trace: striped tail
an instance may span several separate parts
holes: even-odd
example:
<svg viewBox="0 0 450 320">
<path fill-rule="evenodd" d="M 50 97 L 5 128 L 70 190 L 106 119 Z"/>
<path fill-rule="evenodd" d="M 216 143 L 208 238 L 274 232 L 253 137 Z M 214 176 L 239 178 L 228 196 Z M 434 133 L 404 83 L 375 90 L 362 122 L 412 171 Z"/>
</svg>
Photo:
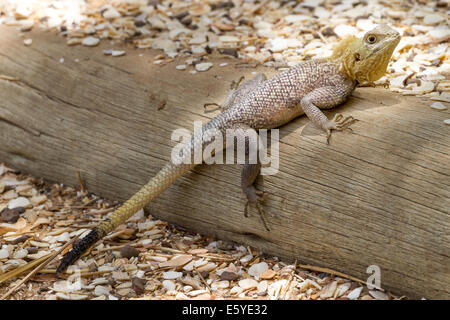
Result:
<svg viewBox="0 0 450 320">
<path fill-rule="evenodd" d="M 196 164 L 181 164 L 177 165 L 169 163 L 162 169 L 145 185 L 111 215 L 103 221 L 96 227 L 90 231 L 90 233 L 79 241 L 63 258 L 55 273 L 61 274 L 65 269 L 79 258 L 85 251 L 110 232 L 123 223 L 138 211 L 147 205 L 150 201 L 161 193 L 183 174 L 193 168 Z"/>
</svg>

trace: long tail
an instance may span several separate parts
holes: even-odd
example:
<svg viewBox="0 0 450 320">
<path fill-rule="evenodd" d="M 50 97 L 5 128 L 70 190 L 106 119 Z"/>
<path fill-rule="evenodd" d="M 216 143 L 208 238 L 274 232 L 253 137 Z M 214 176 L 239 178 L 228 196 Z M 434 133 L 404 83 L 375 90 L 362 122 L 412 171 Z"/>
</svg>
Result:
<svg viewBox="0 0 450 320">
<path fill-rule="evenodd" d="M 163 168 L 145 185 L 111 215 L 103 221 L 96 227 L 90 231 L 90 233 L 79 241 L 63 258 L 56 272 L 59 274 L 75 261 L 90 247 L 106 235 L 117 227 L 122 224 L 134 214 L 145 206 L 154 198 L 166 189 L 183 174 L 195 166 L 195 164 L 183 164 L 177 165 L 170 163 Z"/>
<path fill-rule="evenodd" d="M 214 138 L 215 130 L 223 131 L 226 126 L 223 121 L 225 112 L 217 116 L 203 126 L 200 132 L 194 134 L 189 142 L 182 147 L 178 156 L 178 160 L 180 164 L 175 164 L 171 161 L 164 167 L 144 186 L 112 214 L 93 229 L 72 248 L 72 250 L 65 255 L 57 269 L 56 273 L 59 274 L 75 261 L 90 247 L 110 232 L 122 224 L 134 214 L 145 206 L 154 198 L 165 190 L 182 175 L 191 169 L 195 166 L 192 155 L 197 146 L 202 148 Z"/>
</svg>

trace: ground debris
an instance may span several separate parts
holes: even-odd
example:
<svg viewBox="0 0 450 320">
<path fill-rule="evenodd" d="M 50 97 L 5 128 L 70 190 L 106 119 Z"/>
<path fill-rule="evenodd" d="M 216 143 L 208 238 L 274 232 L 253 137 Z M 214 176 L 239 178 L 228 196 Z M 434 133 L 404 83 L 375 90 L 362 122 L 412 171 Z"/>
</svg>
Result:
<svg viewBox="0 0 450 320">
<path fill-rule="evenodd" d="M 336 41 L 348 35 L 361 35 L 380 23 L 388 23 L 402 34 L 402 39 L 395 51 L 386 76 L 375 83 L 390 86 L 390 90 L 407 95 L 425 95 L 449 90 L 448 86 L 441 86 L 442 81 L 448 81 L 450 70 L 448 41 L 450 37 L 447 11 L 448 5 L 443 6 L 437 1 L 432 1 L 426 5 L 406 5 L 401 1 L 389 1 L 383 0 L 334 2 L 330 1 L 259 1 L 255 0 L 218 2 L 214 0 L 188 2 L 180 0 L 160 0 L 156 5 L 151 1 L 61 0 L 56 7 L 53 0 L 32 1 L 25 9 L 16 1 L 1 1 L 0 8 L 3 14 L 0 18 L 0 24 L 16 26 L 24 32 L 36 27 L 54 29 L 67 38 L 67 45 L 97 46 L 102 41 L 113 41 L 132 44 L 139 49 L 151 48 L 161 50 L 160 58 L 154 61 L 155 66 L 162 66 L 175 60 L 174 68 L 182 71 L 191 65 L 190 74 L 212 70 L 210 62 L 205 61 L 195 64 L 189 63 L 193 58 L 205 60 L 210 55 L 218 54 L 241 59 L 246 65 L 259 64 L 276 68 L 280 66 L 291 67 L 306 59 L 329 56 Z M 124 56 L 125 50 L 105 50 L 105 55 Z M 31 44 L 31 39 L 26 39 L 24 44 Z M 404 83 L 408 77 L 409 84 Z"/>
</svg>

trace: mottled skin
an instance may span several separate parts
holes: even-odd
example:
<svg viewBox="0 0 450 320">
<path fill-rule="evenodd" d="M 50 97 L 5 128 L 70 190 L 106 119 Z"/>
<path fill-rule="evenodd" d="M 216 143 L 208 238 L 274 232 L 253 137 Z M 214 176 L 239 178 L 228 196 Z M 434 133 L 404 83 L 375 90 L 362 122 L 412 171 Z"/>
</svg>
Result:
<svg viewBox="0 0 450 320">
<path fill-rule="evenodd" d="M 383 75 L 393 52 L 400 39 L 400 35 L 388 26 L 381 25 L 366 34 L 363 38 L 350 37 L 343 40 L 336 46 L 332 56 L 328 58 L 306 61 L 267 80 L 262 74 L 238 87 L 237 86 L 229 93 L 223 106 L 224 111 L 209 122 L 202 129 L 204 135 L 195 135 L 180 153 L 180 160 L 188 156 L 188 151 L 199 145 L 203 147 L 211 141 L 210 128 L 225 133 L 225 129 L 268 129 L 278 127 L 305 113 L 311 121 L 326 133 L 328 143 L 332 130 L 340 131 L 348 128 L 356 119 L 338 114 L 330 121 L 320 109 L 332 108 L 344 102 L 358 84 L 372 83 Z M 125 221 L 168 187 L 183 174 L 193 168 L 195 164 L 176 164 L 169 162 L 142 188 L 111 215 L 95 228 L 66 254 L 56 272 L 61 272 L 91 246 L 96 242 Z M 256 207 L 267 230 L 267 224 L 261 204 L 263 193 L 255 188 L 254 183 L 260 171 L 260 164 L 244 164 L 241 179 L 241 187 L 248 200 L 244 210 L 247 217 L 249 204 Z"/>
</svg>

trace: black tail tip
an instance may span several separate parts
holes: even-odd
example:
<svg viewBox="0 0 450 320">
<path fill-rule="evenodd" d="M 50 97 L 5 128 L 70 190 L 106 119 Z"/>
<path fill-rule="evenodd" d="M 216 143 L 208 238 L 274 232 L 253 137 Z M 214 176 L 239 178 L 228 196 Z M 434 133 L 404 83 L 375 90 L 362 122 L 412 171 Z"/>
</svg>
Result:
<svg viewBox="0 0 450 320">
<path fill-rule="evenodd" d="M 56 275 L 59 276 L 89 248 L 99 240 L 99 234 L 96 228 L 91 231 L 75 245 L 73 246 L 72 250 L 65 254 L 63 258 L 56 271 Z"/>
</svg>

